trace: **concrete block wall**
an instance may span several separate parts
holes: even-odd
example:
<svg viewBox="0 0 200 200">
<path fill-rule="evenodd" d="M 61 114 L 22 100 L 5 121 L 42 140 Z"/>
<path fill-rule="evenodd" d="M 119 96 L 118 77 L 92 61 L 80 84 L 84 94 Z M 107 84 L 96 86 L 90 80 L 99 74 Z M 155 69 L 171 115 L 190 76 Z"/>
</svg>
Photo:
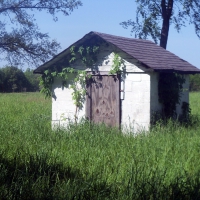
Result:
<svg viewBox="0 0 200 200">
<path fill-rule="evenodd" d="M 54 93 L 54 97 L 52 99 L 52 127 L 60 125 L 61 126 L 65 126 L 68 124 L 69 120 L 72 121 L 74 121 L 74 116 L 76 111 L 76 107 L 73 102 L 72 99 L 72 95 L 71 97 L 72 90 L 68 87 L 62 87 L 62 80 L 58 78 L 56 78 L 52 86 L 52 92 Z M 80 119 L 85 116 L 85 105 L 83 105 L 83 107 L 78 113 L 78 118 Z M 70 85 L 70 80 L 69 83 Z"/>
<path fill-rule="evenodd" d="M 122 75 L 122 83 L 124 86 L 124 98 L 121 102 L 121 112 L 122 116 L 121 120 L 122 126 L 127 127 L 132 127 L 133 131 L 141 130 L 143 129 L 148 130 L 150 121 L 150 75 L 145 72 L 146 68 L 142 67 L 140 63 L 139 63 L 128 55 L 122 52 L 119 52 L 120 56 L 125 60 L 126 71 L 124 75 Z M 71 93 L 73 92 L 68 88 L 62 86 L 62 81 L 57 78 L 54 82 L 52 88 L 53 93 L 55 94 L 55 98 L 52 98 L 52 126 L 58 126 L 56 125 L 66 126 L 69 120 L 73 120 L 76 108 L 72 100 Z M 105 49 L 99 53 L 98 57 L 98 61 L 94 67 L 93 65 L 93 70 L 96 70 L 100 72 L 105 72 L 109 73 L 113 63 L 114 54 L 111 52 L 118 51 L 111 46 L 106 51 Z M 85 117 L 85 106 L 78 112 L 78 118 Z M 74 68 L 80 69 L 84 67 L 80 66 L 77 66 L 81 63 L 79 61 L 76 67 L 75 65 Z M 91 71 L 91 67 L 87 69 L 87 71 Z"/>
<path fill-rule="evenodd" d="M 136 132 L 142 130 L 148 130 L 150 123 L 150 76 L 149 74 L 141 73 L 128 73 L 124 81 L 124 98 L 121 103 L 122 105 L 122 109 L 121 107 L 122 113 L 122 125 L 124 129 L 130 129 L 134 132 Z"/>
<path fill-rule="evenodd" d="M 136 132 L 139 130 L 148 130 L 150 125 L 151 116 L 153 112 L 161 110 L 161 106 L 158 100 L 158 74 L 154 72 L 150 69 L 144 67 L 136 60 L 112 46 L 110 46 L 105 48 L 103 46 L 101 51 L 98 55 L 98 62 L 93 66 L 89 66 L 85 71 L 92 71 L 94 70 L 101 73 L 102 72 L 108 74 L 113 64 L 113 60 L 114 56 L 113 52 L 118 52 L 120 56 L 124 59 L 125 68 L 125 72 L 126 73 L 122 74 L 121 85 L 123 92 L 121 92 L 121 119 L 122 127 L 127 128 L 131 128 L 132 131 Z M 52 90 L 55 94 L 55 98 L 52 98 L 52 126 L 56 126 L 59 125 L 64 126 L 68 124 L 68 120 L 73 120 L 76 108 L 72 100 L 71 94 L 72 90 L 68 87 L 63 88 L 61 79 L 55 79 L 54 84 L 53 82 Z M 80 119 L 85 116 L 85 104 L 78 114 L 78 118 Z M 84 69 L 80 62 L 77 62 L 73 67 L 77 69 Z M 187 95 L 184 95 L 184 99 L 187 99 Z M 70 80 L 69 83 L 70 86 Z"/>
</svg>

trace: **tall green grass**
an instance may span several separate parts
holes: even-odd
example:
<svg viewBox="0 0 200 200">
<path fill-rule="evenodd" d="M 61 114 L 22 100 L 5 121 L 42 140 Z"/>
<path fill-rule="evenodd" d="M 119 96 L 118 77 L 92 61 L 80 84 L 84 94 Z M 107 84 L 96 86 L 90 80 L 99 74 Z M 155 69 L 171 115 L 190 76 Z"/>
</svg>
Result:
<svg viewBox="0 0 200 200">
<path fill-rule="evenodd" d="M 0 195 L 1 199 L 121 199 L 200 199 L 200 129 L 197 123 L 193 126 L 181 126 L 180 124 L 170 121 L 164 126 L 159 123 L 151 129 L 149 133 L 142 133 L 136 137 L 121 134 L 118 130 L 108 128 L 102 125 L 94 125 L 84 121 L 76 126 L 72 124 L 65 130 L 60 130 L 52 131 L 50 123 L 51 119 L 51 102 L 38 93 L 24 93 L 22 94 L 0 94 Z M 190 98 L 193 113 L 198 115 L 200 111 L 197 107 L 199 93 L 192 93 Z"/>
<path fill-rule="evenodd" d="M 190 95 L 189 99 L 190 97 L 190 105 L 192 109 L 192 114 L 194 115 L 198 115 L 199 117 L 200 113 L 200 92 L 191 92 Z"/>
</svg>

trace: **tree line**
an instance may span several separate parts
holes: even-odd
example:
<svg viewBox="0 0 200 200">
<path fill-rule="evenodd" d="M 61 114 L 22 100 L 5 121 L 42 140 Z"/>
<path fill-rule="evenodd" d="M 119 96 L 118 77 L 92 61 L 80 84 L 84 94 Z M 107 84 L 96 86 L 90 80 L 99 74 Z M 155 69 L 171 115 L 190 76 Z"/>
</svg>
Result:
<svg viewBox="0 0 200 200">
<path fill-rule="evenodd" d="M 81 0 L 25 0 L 10 0 L 8 1 L 0 1 L 0 13 L 1 17 L 0 22 L 0 60 L 7 61 L 8 65 L 13 66 L 21 66 L 25 63 L 32 67 L 43 63 L 52 58 L 60 47 L 60 44 L 55 40 L 51 40 L 48 34 L 40 32 L 40 30 L 36 22 L 35 14 L 39 12 L 45 12 L 52 16 L 54 21 L 58 21 L 58 13 L 68 17 L 73 11 L 83 5 Z M 169 30 L 172 25 L 179 32 L 181 29 L 189 24 L 193 25 L 196 34 L 200 39 L 200 4 L 199 0 L 146 0 L 135 0 L 136 6 L 136 16 L 135 20 L 130 19 L 120 23 L 124 28 L 131 28 L 131 31 L 135 38 L 146 39 L 152 38 L 156 43 L 160 43 L 160 46 L 166 49 L 168 40 Z M 5 67 L 0 70 L 0 92 L 19 92 L 24 90 L 29 91 L 35 91 L 39 89 L 37 75 L 32 75 L 32 70 L 28 69 L 24 72 L 14 67 Z M 198 74 L 196 75 L 190 75 L 190 91 L 200 91 L 200 78 Z"/>
<path fill-rule="evenodd" d="M 190 81 L 189 90 L 192 91 L 200 91 L 200 74 L 196 74 L 194 75 L 190 75 Z"/>
<path fill-rule="evenodd" d="M 40 75 L 38 74 L 33 74 L 33 70 L 29 68 L 28 68 L 24 71 L 16 67 L 11 66 L 7 66 L 3 68 L 0 68 L 0 92 L 33 92 L 38 91 L 40 90 L 39 85 L 39 79 Z M 190 75 L 190 81 L 189 90 L 192 91 L 200 91 L 200 74 L 196 74 L 194 75 Z"/>
<path fill-rule="evenodd" d="M 25 69 L 27 70 L 23 72 L 23 70 L 19 69 L 16 67 L 11 66 L 7 66 L 3 68 L 0 68 L 0 92 L 32 92 L 39 91 L 39 76 L 41 76 L 37 74 L 33 74 L 33 70 L 29 68 Z"/>
</svg>

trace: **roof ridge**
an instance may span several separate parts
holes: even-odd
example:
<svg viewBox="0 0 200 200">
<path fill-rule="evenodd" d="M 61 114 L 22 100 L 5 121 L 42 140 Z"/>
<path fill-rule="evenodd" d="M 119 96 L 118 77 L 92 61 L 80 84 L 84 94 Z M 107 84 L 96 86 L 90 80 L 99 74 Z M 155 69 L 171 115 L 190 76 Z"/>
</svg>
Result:
<svg viewBox="0 0 200 200">
<path fill-rule="evenodd" d="M 135 38 L 126 37 L 114 35 L 100 32 L 92 31 L 89 33 L 93 33 L 98 35 L 99 36 L 103 35 L 106 36 L 112 37 L 117 39 L 121 38 L 119 39 L 129 40 L 133 41 L 133 40 L 137 42 L 146 42 L 155 43 L 150 40 L 141 39 Z"/>
<path fill-rule="evenodd" d="M 200 73 L 200 69 L 197 68 L 170 51 L 163 48 L 153 42 L 149 40 L 144 40 L 140 39 L 130 38 L 103 33 L 92 31 L 84 36 L 80 39 L 58 54 L 53 58 L 37 68 L 33 73 L 42 73 L 46 69 L 50 67 L 55 65 L 58 61 L 63 59 L 70 51 L 71 46 L 76 45 L 81 45 L 85 41 L 90 39 L 96 36 L 113 45 L 128 55 L 142 63 L 143 65 L 156 71 L 176 71 L 186 73 Z"/>
</svg>

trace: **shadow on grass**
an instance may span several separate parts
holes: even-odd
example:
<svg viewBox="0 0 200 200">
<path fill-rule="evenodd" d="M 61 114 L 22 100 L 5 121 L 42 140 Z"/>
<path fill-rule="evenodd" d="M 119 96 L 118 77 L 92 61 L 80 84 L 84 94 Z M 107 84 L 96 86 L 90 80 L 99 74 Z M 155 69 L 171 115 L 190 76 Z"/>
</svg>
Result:
<svg viewBox="0 0 200 200">
<path fill-rule="evenodd" d="M 128 180 L 120 183 L 109 184 L 102 180 L 98 173 L 91 176 L 85 177 L 82 176 L 80 171 L 55 162 L 54 164 L 49 163 L 49 159 L 47 155 L 44 154 L 39 156 L 29 156 L 29 159 L 23 160 L 23 157 L 17 156 L 12 159 L 7 159 L 0 155 L 0 199 L 65 199 L 69 200 L 74 199 L 136 199 L 185 199 L 200 199 L 200 172 L 193 176 L 192 177 L 186 173 L 183 177 L 174 178 L 167 186 L 165 182 L 165 176 L 167 172 L 161 173 L 155 170 L 151 175 L 151 177 L 142 172 L 143 168 L 139 171 L 135 170 L 132 171 Z"/>
<path fill-rule="evenodd" d="M 81 175 L 80 171 L 72 169 L 71 167 L 67 167 L 60 164 L 48 164 L 48 158 L 46 155 L 38 156 L 30 156 L 29 159 L 23 162 L 19 157 L 9 160 L 0 155 L 0 199 L 97 199 L 107 197 L 109 197 L 111 193 L 109 186 L 105 183 L 97 183 L 98 181 L 95 176 L 91 178 L 84 179 Z"/>
</svg>

